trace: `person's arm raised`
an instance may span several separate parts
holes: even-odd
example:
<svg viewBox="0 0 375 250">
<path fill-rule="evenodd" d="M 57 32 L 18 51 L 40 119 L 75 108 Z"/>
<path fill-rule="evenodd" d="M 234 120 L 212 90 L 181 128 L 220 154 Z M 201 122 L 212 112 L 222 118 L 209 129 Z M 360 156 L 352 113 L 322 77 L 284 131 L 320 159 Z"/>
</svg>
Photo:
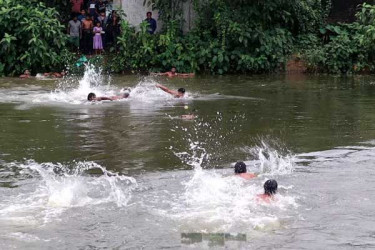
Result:
<svg viewBox="0 0 375 250">
<path fill-rule="evenodd" d="M 171 90 L 164 86 L 160 84 L 157 84 L 156 87 L 162 89 L 163 91 L 175 96 L 178 95 L 178 92 Z"/>
<path fill-rule="evenodd" d="M 195 73 L 178 73 L 178 76 L 181 77 L 191 77 L 195 76 Z"/>
</svg>

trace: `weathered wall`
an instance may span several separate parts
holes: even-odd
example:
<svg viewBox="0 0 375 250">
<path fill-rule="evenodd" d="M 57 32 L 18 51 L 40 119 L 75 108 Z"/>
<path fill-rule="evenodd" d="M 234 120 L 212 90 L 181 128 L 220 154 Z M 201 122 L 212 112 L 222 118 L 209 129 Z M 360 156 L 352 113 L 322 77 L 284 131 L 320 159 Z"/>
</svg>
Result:
<svg viewBox="0 0 375 250">
<path fill-rule="evenodd" d="M 114 0 L 113 3 L 115 7 L 120 8 L 125 11 L 126 17 L 126 18 L 133 26 L 138 27 L 141 22 L 145 19 L 146 19 L 146 14 L 149 10 L 153 13 L 152 15 L 154 19 L 158 21 L 158 17 L 158 11 L 152 11 L 152 9 L 147 7 L 143 5 L 144 0 Z M 161 28 L 161 24 L 158 22 L 157 32 Z"/>
<path fill-rule="evenodd" d="M 151 7 L 143 6 L 144 0 L 114 0 L 113 3 L 115 7 L 120 8 L 124 11 L 127 17 L 126 18 L 133 26 L 138 27 L 141 22 L 146 18 L 146 13 L 150 10 L 153 14 L 153 18 L 157 21 L 158 27 L 156 33 L 162 28 L 162 24 L 159 20 L 159 12 L 156 10 L 152 11 Z M 191 1 L 184 4 L 184 17 L 185 21 L 183 27 L 183 31 L 186 32 L 190 30 L 193 26 L 194 14 L 193 7 Z"/>
<path fill-rule="evenodd" d="M 182 28 L 184 33 L 185 33 L 191 30 L 194 26 L 194 20 L 196 16 L 196 14 L 193 7 L 192 1 L 186 1 L 188 2 L 184 3 L 183 8 L 184 19 L 185 21 Z"/>
</svg>

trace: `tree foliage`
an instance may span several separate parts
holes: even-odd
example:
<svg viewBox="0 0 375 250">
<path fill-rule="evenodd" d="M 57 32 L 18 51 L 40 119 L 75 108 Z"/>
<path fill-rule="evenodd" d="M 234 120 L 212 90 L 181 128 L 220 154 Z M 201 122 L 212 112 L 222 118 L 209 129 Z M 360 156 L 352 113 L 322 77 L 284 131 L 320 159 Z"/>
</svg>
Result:
<svg viewBox="0 0 375 250">
<path fill-rule="evenodd" d="M 45 70 L 58 69 L 62 68 L 64 61 L 69 54 L 65 51 L 66 36 L 63 32 L 64 28 L 57 18 L 60 14 L 53 8 L 47 8 L 44 4 L 26 0 L 24 1 L 0 0 L 0 69 L 2 69 L 3 73 L 12 75 L 21 73 L 26 69 L 33 70 L 35 74 L 37 70 Z"/>
<path fill-rule="evenodd" d="M 149 4 L 160 11 L 164 26 L 164 31 L 160 34 L 150 36 L 142 31 L 129 31 L 128 24 L 122 29 L 127 31 L 121 37 L 119 46 L 120 50 L 114 61 L 124 62 L 124 67 L 142 70 L 149 68 L 155 70 L 167 70 L 173 65 L 180 71 L 210 72 L 216 74 L 243 72 L 253 72 L 257 73 L 268 72 L 282 69 L 292 50 L 293 41 L 295 36 L 317 30 L 327 16 L 328 0 L 323 5 L 321 0 L 246 0 L 192 0 L 196 14 L 195 27 L 188 34 L 183 35 L 181 29 L 183 3 L 188 1 L 160 0 L 145 0 L 145 4 Z"/>
<path fill-rule="evenodd" d="M 357 21 L 350 24 L 329 24 L 320 28 L 318 34 L 311 34 L 307 37 L 300 39 L 300 48 L 303 58 L 307 61 L 308 70 L 312 72 L 323 72 L 339 74 L 343 74 L 361 72 L 375 72 L 375 6 L 364 3 L 356 14 Z"/>
</svg>

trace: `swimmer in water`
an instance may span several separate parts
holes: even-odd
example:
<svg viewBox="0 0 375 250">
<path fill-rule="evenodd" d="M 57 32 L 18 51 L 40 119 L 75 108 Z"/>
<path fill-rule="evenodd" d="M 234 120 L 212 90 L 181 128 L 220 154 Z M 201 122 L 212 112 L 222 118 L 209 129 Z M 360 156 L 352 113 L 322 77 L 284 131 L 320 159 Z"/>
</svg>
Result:
<svg viewBox="0 0 375 250">
<path fill-rule="evenodd" d="M 245 163 L 243 162 L 237 162 L 235 165 L 234 170 L 236 175 L 237 175 L 244 179 L 249 180 L 256 177 L 256 174 L 252 173 L 247 173 L 247 168 Z"/>
<path fill-rule="evenodd" d="M 129 92 L 127 92 L 123 93 L 123 94 L 119 96 L 103 97 L 96 97 L 95 93 L 89 93 L 88 98 L 87 96 L 87 100 L 91 102 L 96 101 L 110 100 L 110 101 L 122 99 L 130 97 L 129 96 Z"/>
<path fill-rule="evenodd" d="M 181 115 L 181 119 L 186 120 L 194 120 L 195 119 L 195 115 L 193 114 L 190 114 L 186 115 Z"/>
<path fill-rule="evenodd" d="M 153 75 L 161 76 L 176 77 L 176 76 L 183 77 L 188 77 L 196 75 L 193 73 L 177 73 L 176 67 L 173 66 L 170 71 L 162 73 L 150 73 Z"/>
<path fill-rule="evenodd" d="M 31 77 L 31 74 L 29 70 L 25 70 L 24 73 L 25 74 L 20 75 L 19 78 L 26 79 Z"/>
<path fill-rule="evenodd" d="M 257 195 L 258 200 L 260 200 L 264 202 L 270 203 L 270 202 L 275 200 L 275 199 L 274 195 L 276 194 L 278 186 L 278 184 L 276 180 L 270 179 L 272 180 L 267 180 L 264 184 L 264 194 L 261 194 Z"/>
<path fill-rule="evenodd" d="M 183 88 L 179 88 L 177 91 L 169 89 L 166 87 L 160 84 L 157 84 L 156 87 L 159 88 L 165 92 L 166 92 L 172 95 L 176 98 L 180 98 L 184 97 L 185 93 L 185 89 Z"/>
<path fill-rule="evenodd" d="M 194 113 L 183 115 L 181 115 L 181 119 L 186 120 L 194 120 L 196 117 L 195 113 L 197 110 L 195 109 L 194 108 L 192 112 Z M 188 109 L 188 106 L 185 106 L 185 109 Z"/>
</svg>

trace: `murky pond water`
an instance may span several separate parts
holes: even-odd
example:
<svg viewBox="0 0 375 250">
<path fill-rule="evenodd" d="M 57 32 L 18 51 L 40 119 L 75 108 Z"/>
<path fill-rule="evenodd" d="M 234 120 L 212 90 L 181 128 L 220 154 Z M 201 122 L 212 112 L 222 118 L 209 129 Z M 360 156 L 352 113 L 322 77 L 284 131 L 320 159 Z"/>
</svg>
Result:
<svg viewBox="0 0 375 250">
<path fill-rule="evenodd" d="M 375 77 L 367 76 L 345 78 L 322 76 L 201 76 L 183 79 L 151 78 L 136 76 L 105 76 L 91 69 L 83 77 L 72 77 L 60 81 L 24 80 L 9 78 L 0 78 L 0 249 L 39 249 L 161 249 L 209 248 L 222 249 L 332 249 L 375 248 L 374 184 L 375 168 Z M 278 200 L 268 205 L 257 201 L 256 195 L 262 193 L 262 184 L 271 177 L 279 182 Z M 133 88 L 129 99 L 89 103 L 85 101 L 90 91 L 100 95 L 114 95 L 125 87 Z M 250 171 L 260 174 L 254 180 L 245 180 L 233 175 L 233 162 L 245 160 Z M 184 99 L 175 99 L 155 87 L 156 82 L 172 88 L 186 87 L 188 94 Z M 195 114 L 195 120 L 180 119 L 185 114 Z"/>
</svg>

